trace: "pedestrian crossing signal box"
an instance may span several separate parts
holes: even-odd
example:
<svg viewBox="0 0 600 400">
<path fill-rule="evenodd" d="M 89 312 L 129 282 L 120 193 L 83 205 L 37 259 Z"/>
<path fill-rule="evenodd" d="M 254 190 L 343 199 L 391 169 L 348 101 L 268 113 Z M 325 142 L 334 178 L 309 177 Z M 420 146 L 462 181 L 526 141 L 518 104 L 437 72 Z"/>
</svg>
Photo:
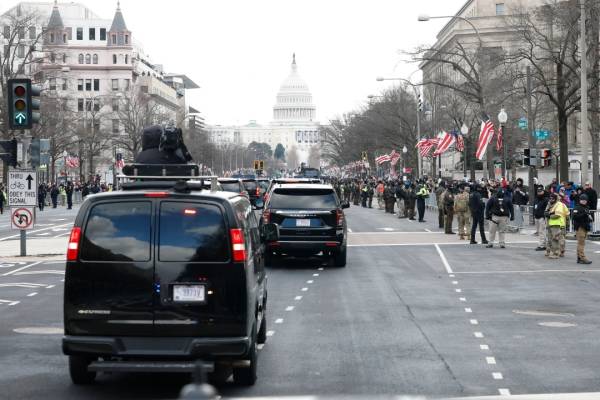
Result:
<svg viewBox="0 0 600 400">
<path fill-rule="evenodd" d="M 254 160 L 254 170 L 264 170 L 264 160 Z"/>
<path fill-rule="evenodd" d="M 552 166 L 552 149 L 533 149 L 525 148 L 524 151 L 523 166 L 532 166 L 534 167 L 539 166 L 540 168 Z M 538 157 L 541 160 L 539 165 L 535 164 Z"/>
</svg>

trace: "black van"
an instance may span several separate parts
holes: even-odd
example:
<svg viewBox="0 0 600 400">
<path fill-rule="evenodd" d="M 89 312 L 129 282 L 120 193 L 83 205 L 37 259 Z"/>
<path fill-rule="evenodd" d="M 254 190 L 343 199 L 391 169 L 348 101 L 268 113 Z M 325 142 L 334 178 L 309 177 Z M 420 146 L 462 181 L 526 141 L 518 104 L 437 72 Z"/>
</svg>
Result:
<svg viewBox="0 0 600 400">
<path fill-rule="evenodd" d="M 279 238 L 276 225 L 260 226 L 247 198 L 239 194 L 202 189 L 203 182 L 164 180 L 159 182 L 143 181 L 126 183 L 123 190 L 88 196 L 78 212 L 68 245 L 65 281 L 63 353 L 69 356 L 69 368 L 72 381 L 77 384 L 88 384 L 94 380 L 97 372 L 116 371 L 161 372 L 190 372 L 201 359 L 208 371 L 220 368 L 232 368 L 235 382 L 244 385 L 253 385 L 257 376 L 257 345 L 266 341 L 267 279 L 264 268 L 264 243 Z"/>
</svg>

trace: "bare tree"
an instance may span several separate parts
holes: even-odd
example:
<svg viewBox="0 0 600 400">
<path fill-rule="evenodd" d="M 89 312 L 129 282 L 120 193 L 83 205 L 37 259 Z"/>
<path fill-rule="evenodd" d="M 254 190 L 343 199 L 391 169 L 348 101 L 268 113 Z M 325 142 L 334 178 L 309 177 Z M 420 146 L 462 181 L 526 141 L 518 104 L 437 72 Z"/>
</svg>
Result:
<svg viewBox="0 0 600 400">
<path fill-rule="evenodd" d="M 106 96 L 89 96 L 84 99 L 84 112 L 78 113 L 77 127 L 76 129 L 79 147 L 80 169 L 80 175 L 83 171 L 83 160 L 87 163 L 89 177 L 93 177 L 95 170 L 95 165 L 94 161 L 96 157 L 101 155 L 109 146 L 111 139 L 110 128 L 106 125 L 109 120 L 111 123 L 109 107 L 105 103 Z"/>
<path fill-rule="evenodd" d="M 308 163 L 309 167 L 315 168 L 319 168 L 320 166 L 321 154 L 318 146 L 311 146 L 309 150 L 308 159 Z"/>
</svg>

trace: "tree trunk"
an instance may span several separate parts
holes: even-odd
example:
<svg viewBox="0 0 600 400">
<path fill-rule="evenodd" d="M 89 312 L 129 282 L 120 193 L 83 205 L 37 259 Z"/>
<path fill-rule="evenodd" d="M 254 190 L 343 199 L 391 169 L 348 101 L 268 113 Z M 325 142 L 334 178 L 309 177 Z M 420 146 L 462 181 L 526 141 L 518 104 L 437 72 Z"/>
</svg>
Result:
<svg viewBox="0 0 600 400">
<path fill-rule="evenodd" d="M 599 112 L 600 106 L 600 86 L 598 82 L 600 71 L 600 22 L 598 16 L 599 11 L 594 1 L 594 4 L 590 12 L 590 27 L 591 33 L 589 36 L 591 42 L 589 46 L 591 57 L 590 64 L 592 71 L 592 87 L 597 86 L 590 92 L 591 118 L 591 132 L 592 160 L 592 184 L 594 189 L 600 190 L 600 173 L 599 169 L 600 165 L 599 143 L 600 127 L 600 116 Z"/>
<path fill-rule="evenodd" d="M 568 131 L 567 127 L 568 123 L 568 118 L 563 110 L 559 108 L 558 110 L 559 138 L 560 169 L 560 181 L 569 181 L 569 165 L 568 142 Z"/>
</svg>

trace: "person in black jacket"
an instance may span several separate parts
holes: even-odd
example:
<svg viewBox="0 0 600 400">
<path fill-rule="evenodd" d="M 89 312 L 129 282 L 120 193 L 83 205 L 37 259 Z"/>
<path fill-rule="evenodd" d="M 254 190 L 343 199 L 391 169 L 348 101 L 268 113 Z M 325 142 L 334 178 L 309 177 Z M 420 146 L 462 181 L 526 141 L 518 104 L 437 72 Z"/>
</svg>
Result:
<svg viewBox="0 0 600 400">
<path fill-rule="evenodd" d="M 546 250 L 546 226 L 545 211 L 549 200 L 543 186 L 538 186 L 537 189 L 536 197 L 534 200 L 533 212 L 535 221 L 536 233 L 538 236 L 539 241 L 538 246 L 535 250 L 540 251 Z"/>
<path fill-rule="evenodd" d="M 597 210 L 597 207 L 598 195 L 596 191 L 589 182 L 585 182 L 584 192 L 588 199 L 587 204 L 589 209 L 593 211 Z"/>
<path fill-rule="evenodd" d="M 505 248 L 505 235 L 508 218 L 512 221 L 514 220 L 514 210 L 511 198 L 507 195 L 503 189 L 498 189 L 495 196 L 492 196 L 488 201 L 486 207 L 486 217 L 490 222 L 490 243 L 485 247 L 492 248 L 495 239 L 496 233 L 497 231 L 499 235 L 499 242 L 500 248 Z"/>
<path fill-rule="evenodd" d="M 577 240 L 577 264 L 591 264 L 591 261 L 586 258 L 584 250 L 588 232 L 591 230 L 591 226 L 592 220 L 588 206 L 587 207 L 588 198 L 586 194 L 581 194 L 579 197 L 579 202 L 574 208 L 572 214 L 572 218 Z"/>
<path fill-rule="evenodd" d="M 481 239 L 483 244 L 487 244 L 488 242 L 486 239 L 484 227 L 484 211 L 485 207 L 481 191 L 486 188 L 478 187 L 474 184 L 470 194 L 469 203 L 469 208 L 472 216 L 471 239 L 470 244 L 477 244 L 475 237 L 476 232 L 478 225 L 480 231 Z"/>
</svg>

